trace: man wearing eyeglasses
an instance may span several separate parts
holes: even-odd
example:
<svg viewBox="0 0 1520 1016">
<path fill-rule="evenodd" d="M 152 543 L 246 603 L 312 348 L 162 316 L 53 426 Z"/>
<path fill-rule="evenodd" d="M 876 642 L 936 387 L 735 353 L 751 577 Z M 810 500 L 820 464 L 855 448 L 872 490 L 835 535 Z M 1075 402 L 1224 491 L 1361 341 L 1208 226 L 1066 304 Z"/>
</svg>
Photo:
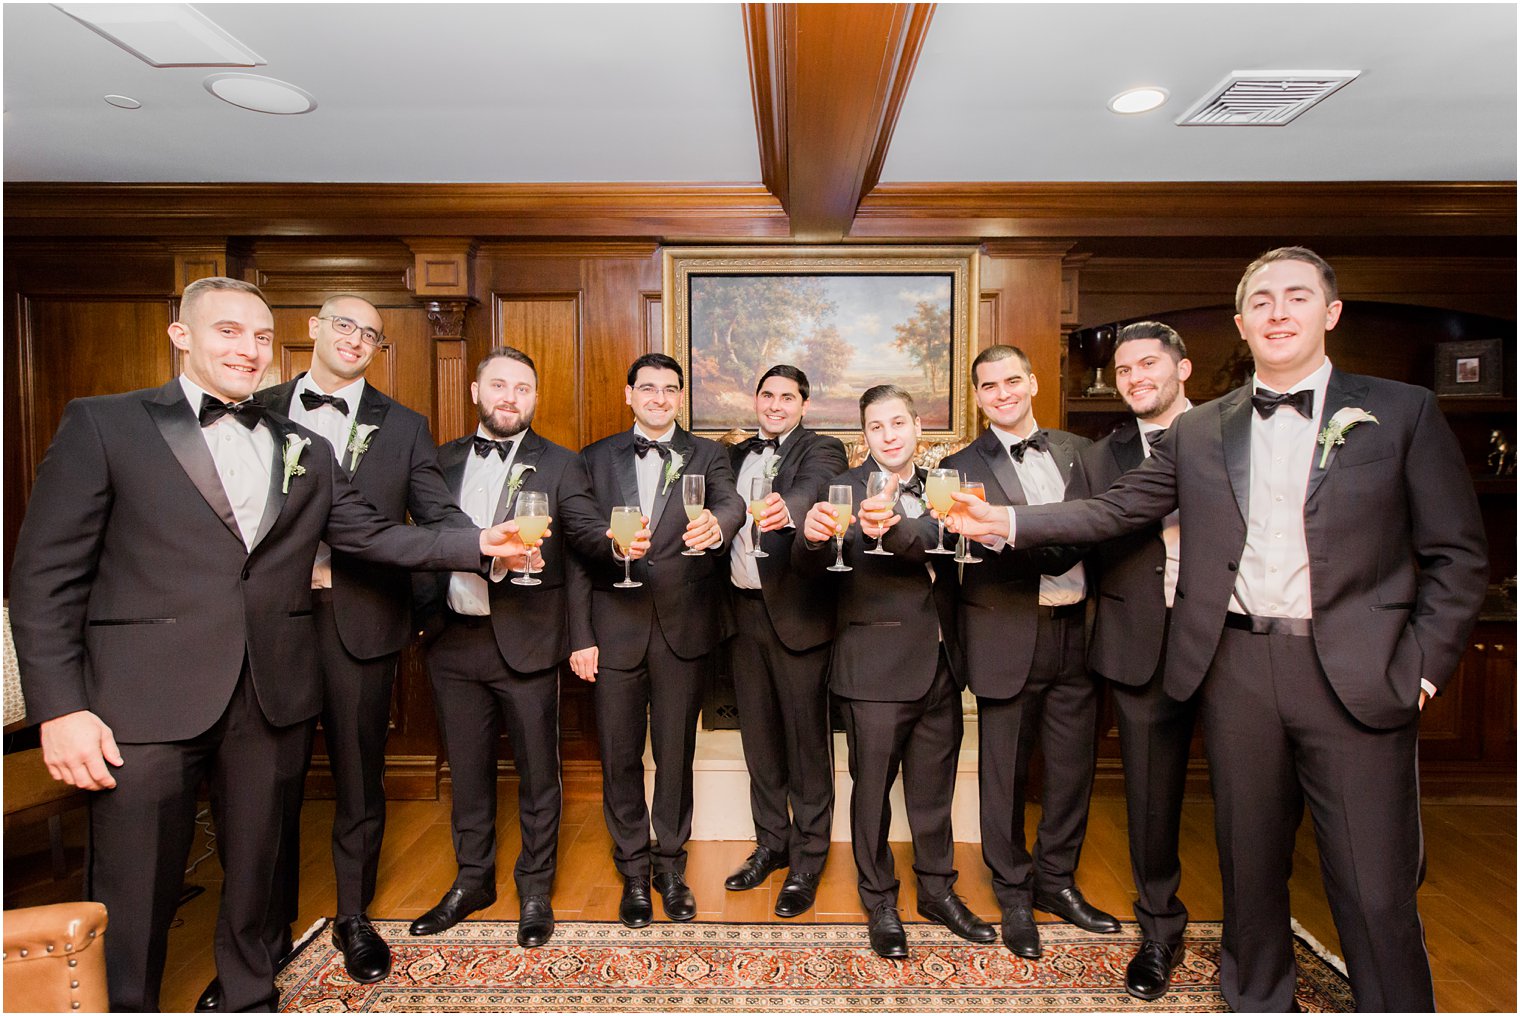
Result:
<svg viewBox="0 0 1520 1016">
<path fill-rule="evenodd" d="M 410 580 L 408 571 L 361 562 L 321 544 L 311 576 L 323 690 L 322 731 L 337 796 L 331 842 L 338 903 L 332 934 L 350 977 L 364 984 L 384 979 L 391 967 L 390 950 L 365 914 L 374 894 L 385 819 L 384 764 L 392 691 L 400 652 L 409 637 Z M 341 470 L 380 513 L 393 522 L 404 522 L 409 514 L 418 525 L 472 526 L 469 516 L 457 508 L 440 468 L 427 420 L 367 383 L 364 374 L 385 342 L 382 315 L 368 300 L 347 294 L 329 297 L 308 323 L 313 355 L 309 369 L 288 382 L 259 391 L 256 400 L 326 438 Z M 266 942 L 276 966 L 291 950 L 290 924 L 298 917 L 301 780 L 286 807 Z M 221 1009 L 220 983 L 212 981 L 197 1004 L 199 1012 Z"/>
</svg>

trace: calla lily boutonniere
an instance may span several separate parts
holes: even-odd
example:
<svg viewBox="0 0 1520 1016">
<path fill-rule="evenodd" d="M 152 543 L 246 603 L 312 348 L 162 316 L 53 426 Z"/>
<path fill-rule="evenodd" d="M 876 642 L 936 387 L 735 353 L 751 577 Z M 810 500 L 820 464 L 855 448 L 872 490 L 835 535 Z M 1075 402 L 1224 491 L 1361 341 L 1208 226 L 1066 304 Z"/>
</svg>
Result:
<svg viewBox="0 0 1520 1016">
<path fill-rule="evenodd" d="M 684 458 L 680 452 L 672 449 L 669 459 L 665 465 L 661 493 L 667 492 L 673 482 L 680 474 L 681 469 L 684 464 Z"/>
<path fill-rule="evenodd" d="M 772 457 L 765 465 L 763 471 L 764 478 L 773 479 L 779 474 L 781 462 L 779 454 L 773 453 Z"/>
<path fill-rule="evenodd" d="M 1318 467 L 1324 470 L 1333 447 L 1345 444 L 1345 433 L 1355 426 L 1363 422 L 1379 423 L 1376 417 L 1359 407 L 1346 407 L 1337 411 L 1318 436 L 1317 441 L 1323 448 Z"/>
<path fill-rule="evenodd" d="M 368 424 L 358 424 L 356 420 L 351 427 L 346 448 L 350 456 L 350 472 L 356 471 L 360 459 L 367 451 L 374 434 L 378 429 L 378 425 Z"/>
<path fill-rule="evenodd" d="M 293 433 L 286 436 L 286 445 L 283 452 L 283 474 L 282 493 L 288 494 L 291 478 L 295 476 L 300 476 L 306 474 L 306 468 L 299 464 L 299 460 L 306 447 L 310 445 L 310 439 Z"/>
<path fill-rule="evenodd" d="M 509 500 L 514 496 L 525 480 L 527 473 L 536 471 L 536 466 L 531 464 L 514 464 L 509 475 L 508 481 L 507 496 Z"/>
</svg>

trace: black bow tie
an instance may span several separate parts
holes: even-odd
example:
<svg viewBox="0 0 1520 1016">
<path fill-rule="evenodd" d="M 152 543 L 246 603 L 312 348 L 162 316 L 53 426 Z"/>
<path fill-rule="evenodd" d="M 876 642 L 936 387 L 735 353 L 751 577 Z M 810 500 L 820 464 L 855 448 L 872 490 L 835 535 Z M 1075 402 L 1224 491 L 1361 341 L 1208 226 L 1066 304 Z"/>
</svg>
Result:
<svg viewBox="0 0 1520 1016">
<path fill-rule="evenodd" d="M 924 500 L 924 483 L 921 477 L 916 472 L 911 480 L 905 481 L 900 481 L 899 489 L 901 493 L 911 495 L 921 502 Z"/>
<path fill-rule="evenodd" d="M 1010 444 L 1009 452 L 1014 461 L 1023 463 L 1026 451 L 1032 449 L 1047 452 L 1051 449 L 1047 433 L 1042 430 L 1036 430 L 1027 440 Z"/>
<path fill-rule="evenodd" d="M 300 394 L 300 400 L 305 410 L 314 411 L 323 405 L 330 405 L 345 416 L 349 414 L 349 409 L 347 401 L 340 397 L 314 392 L 310 390 L 303 390 Z"/>
<path fill-rule="evenodd" d="M 201 406 L 198 414 L 200 426 L 204 428 L 213 424 L 224 416 L 231 416 L 251 431 L 264 417 L 265 407 L 250 400 L 237 403 L 225 403 L 209 394 L 203 394 Z"/>
<path fill-rule="evenodd" d="M 778 438 L 762 438 L 757 436 L 748 438 L 738 444 L 740 452 L 745 455 L 756 452 L 762 452 L 765 448 L 769 448 L 774 452 L 779 452 L 779 446 L 780 442 Z"/>
<path fill-rule="evenodd" d="M 493 451 L 498 454 L 504 462 L 508 456 L 511 443 L 507 441 L 493 440 L 476 435 L 472 439 L 472 443 L 474 454 L 483 458 L 488 458 Z"/>
<path fill-rule="evenodd" d="M 653 450 L 664 459 L 668 461 L 671 455 L 671 450 L 668 443 L 652 441 L 641 435 L 634 435 L 634 442 L 635 454 L 642 459 L 649 451 Z"/>
<path fill-rule="evenodd" d="M 1289 394 L 1279 394 L 1257 387 L 1251 398 L 1252 404 L 1258 414 L 1264 419 L 1269 418 L 1281 407 L 1285 405 L 1292 406 L 1303 418 L 1312 420 L 1313 414 L 1314 393 L 1312 388 Z"/>
</svg>

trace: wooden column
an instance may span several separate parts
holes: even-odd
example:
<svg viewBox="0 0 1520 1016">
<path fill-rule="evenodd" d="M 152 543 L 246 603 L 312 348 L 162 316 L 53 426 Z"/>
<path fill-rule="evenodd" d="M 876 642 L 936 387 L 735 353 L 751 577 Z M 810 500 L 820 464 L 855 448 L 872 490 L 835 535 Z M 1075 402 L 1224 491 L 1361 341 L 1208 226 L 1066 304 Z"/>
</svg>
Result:
<svg viewBox="0 0 1520 1016">
<path fill-rule="evenodd" d="M 1008 239 L 985 242 L 980 272 L 982 313 L 991 323 L 982 329 L 980 347 L 997 343 L 1015 345 L 1027 354 L 1040 387 L 1033 404 L 1036 420 L 1043 427 L 1061 427 L 1061 394 L 1064 362 L 1063 301 L 1063 259 L 1074 244 L 1066 240 Z"/>
<path fill-rule="evenodd" d="M 432 422 L 435 437 L 441 442 L 454 439 L 470 431 L 469 401 L 465 394 L 468 384 L 468 355 L 464 329 L 466 311 L 476 302 L 473 293 L 473 269 L 477 244 L 470 238 L 411 238 L 404 241 L 414 254 L 413 293 L 426 307 L 434 356 L 433 374 L 435 417 Z"/>
</svg>

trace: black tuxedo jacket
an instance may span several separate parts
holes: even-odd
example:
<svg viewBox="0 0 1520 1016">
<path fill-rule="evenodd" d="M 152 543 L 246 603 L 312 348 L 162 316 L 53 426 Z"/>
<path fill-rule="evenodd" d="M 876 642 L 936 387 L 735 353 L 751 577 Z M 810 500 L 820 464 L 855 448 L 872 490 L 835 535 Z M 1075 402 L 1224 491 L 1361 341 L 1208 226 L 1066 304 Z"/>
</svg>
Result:
<svg viewBox="0 0 1520 1016">
<path fill-rule="evenodd" d="M 706 477 L 705 503 L 719 521 L 724 542 L 701 556 L 683 556 L 682 536 L 688 523 L 682 504 L 680 475 L 667 484 L 661 479 L 651 515 L 652 546 L 647 555 L 632 564 L 632 576 L 644 585 L 635 589 L 614 589 L 612 583 L 622 580 L 624 565 L 614 560 L 606 533 L 613 506 L 639 504 L 631 428 L 588 445 L 581 453 L 591 484 L 595 507 L 594 522 L 569 523 L 570 535 L 591 579 L 590 607 L 572 618 L 572 649 L 599 646 L 599 663 L 614 669 L 630 669 L 643 660 L 653 624 L 658 624 L 672 650 L 683 659 L 693 659 L 712 651 L 728 633 L 729 545 L 747 511 L 737 492 L 727 453 L 721 445 L 676 427 L 669 445 L 682 456 L 681 475 L 698 471 Z"/>
<path fill-rule="evenodd" d="M 571 647 L 569 619 L 573 610 L 584 611 L 589 601 L 589 581 L 581 564 L 571 553 L 564 518 L 581 519 L 581 525 L 596 525 L 596 509 L 582 462 L 575 453 L 529 430 L 523 434 L 512 467 L 524 466 L 522 485 L 513 493 L 505 483 L 492 519 L 493 525 L 511 518 L 519 492 L 540 491 L 548 495 L 552 534 L 542 543 L 543 570 L 537 575 L 542 585 L 530 587 L 513 585 L 509 580 L 488 583 L 493 631 L 504 662 L 517 673 L 529 673 L 553 667 L 568 657 Z M 436 631 L 443 621 L 450 575 L 444 573 L 422 573 L 414 582 L 424 590 L 418 614 L 428 631 Z M 472 434 L 440 446 L 437 457 L 451 493 L 461 499 L 465 468 L 472 451 Z"/>
<path fill-rule="evenodd" d="M 1377 728 L 1401 727 L 1417 714 L 1421 678 L 1440 688 L 1453 673 L 1485 593 L 1488 569 L 1484 528 L 1463 455 L 1430 390 L 1395 382 L 1336 371 L 1331 374 L 1322 420 L 1327 423 L 1339 408 L 1360 407 L 1378 418 L 1349 430 L 1322 469 L 1316 448 L 1303 512 L 1310 563 L 1314 643 L 1321 663 L 1340 701 L 1359 721 Z M 1252 409 L 1247 386 L 1181 416 L 1152 449 L 1152 455 L 1101 496 L 1075 504 L 1018 510 L 1016 539 L 1022 543 L 1093 542 L 1132 532 L 1180 507 L 1183 522 L 1178 583 L 1167 650 L 1164 687 L 1170 696 L 1183 701 L 1201 684 L 1216 651 L 1246 538 Z"/>
<path fill-rule="evenodd" d="M 959 583 L 958 635 L 966 663 L 966 677 L 974 694 L 991 698 L 1011 698 L 1024 688 L 1033 662 L 1041 575 L 1061 575 L 1083 558 L 1084 551 L 1068 545 L 1030 549 L 1006 548 L 998 555 L 978 546 L 971 552 L 983 558 L 983 564 L 963 568 Z M 964 449 L 944 458 L 940 467 L 960 470 L 967 480 L 982 481 L 990 504 L 1021 505 L 1028 503 L 1012 460 L 990 428 Z M 1088 483 L 1077 456 L 1092 443 L 1085 438 L 1059 430 L 1047 430 L 1052 457 L 1066 485 L 1066 500 L 1076 500 L 1088 495 Z"/>
<path fill-rule="evenodd" d="M 35 723 L 81 709 L 93 710 L 124 743 L 166 742 L 196 737 L 219 719 L 247 663 L 261 709 L 271 723 L 280 727 L 309 719 L 319 712 L 321 694 L 310 584 L 312 563 L 320 540 L 347 554 L 404 568 L 482 569 L 477 528 L 436 530 L 391 525 L 348 482 L 319 438 L 274 412 L 265 417 L 275 439 L 267 507 L 251 553 L 246 547 L 196 417 L 177 379 L 159 388 L 71 401 L 38 473 L 18 543 L 12 575 L 12 621 L 30 719 Z M 312 440 L 299 459 L 306 473 L 292 477 L 284 494 L 282 453 L 288 434 Z"/>
<path fill-rule="evenodd" d="M 792 527 L 761 534 L 760 547 L 770 556 L 756 559 L 761 582 L 762 597 L 772 624 L 785 647 L 800 653 L 826 643 L 834 634 L 834 606 L 827 584 L 801 578 L 791 566 L 792 545 L 798 530 Z M 846 451 L 839 439 L 798 426 L 782 447 L 773 489 L 781 494 L 795 525 L 800 526 L 809 509 L 826 494 L 828 481 L 848 468 Z M 737 478 L 746 456 L 736 444 L 729 449 L 732 470 Z M 740 497 L 747 500 L 748 492 L 740 491 Z"/>
<path fill-rule="evenodd" d="M 434 443 L 426 419 L 367 384 L 357 407 L 351 407 L 351 424 L 376 426 L 367 448 L 354 469 L 351 452 L 344 448 L 339 468 L 379 513 L 392 522 L 405 522 L 408 515 L 419 525 L 449 528 L 474 528 L 468 516 L 457 508 L 438 465 Z M 334 551 L 331 558 L 334 618 L 345 650 L 358 659 L 371 659 L 400 651 L 409 636 L 410 573 Z M 291 381 L 256 392 L 255 399 L 286 417 L 298 382 L 304 374 Z"/>
<path fill-rule="evenodd" d="M 1130 686 L 1144 685 L 1154 676 L 1162 649 L 1166 612 L 1164 586 L 1166 555 L 1159 521 L 1097 545 L 1087 559 L 1089 586 L 1098 590 L 1096 617 L 1088 651 L 1088 668 L 1111 680 Z M 1083 452 L 1081 457 L 1092 491 L 1104 491 L 1123 474 L 1141 465 L 1145 458 L 1139 427 L 1132 417 Z"/>
<path fill-rule="evenodd" d="M 948 556 L 928 555 L 937 538 L 938 526 L 927 514 L 917 519 L 904 518 L 883 537 L 883 545 L 893 556 L 866 555 L 877 541 L 863 536 L 858 522 L 849 526 L 844 539 L 844 559 L 855 570 L 845 573 L 826 571 L 836 558 L 835 540 L 812 547 L 805 538 L 793 542 L 792 563 L 802 581 L 813 582 L 829 590 L 836 599 L 836 631 L 830 667 L 830 688 L 836 694 L 856 700 L 908 702 L 924 697 L 936 677 L 941 631 L 958 684 L 965 684 L 955 641 L 955 566 Z M 829 485 L 849 483 L 853 489 L 853 514 L 865 498 L 869 474 L 878 467 L 869 457 L 861 465 L 831 479 Z M 935 579 L 924 565 L 933 561 Z"/>
</svg>

